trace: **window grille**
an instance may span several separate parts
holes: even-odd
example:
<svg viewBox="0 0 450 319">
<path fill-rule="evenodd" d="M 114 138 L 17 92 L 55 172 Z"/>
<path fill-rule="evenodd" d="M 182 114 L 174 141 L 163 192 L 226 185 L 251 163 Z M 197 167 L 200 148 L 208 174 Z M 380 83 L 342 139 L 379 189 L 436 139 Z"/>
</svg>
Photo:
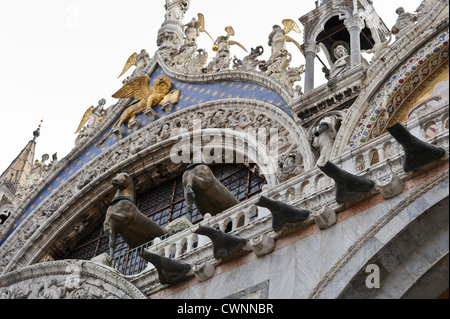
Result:
<svg viewBox="0 0 450 319">
<path fill-rule="evenodd" d="M 182 184 L 182 178 L 180 175 L 178 178 L 160 185 L 142 194 L 138 194 L 137 199 L 137 205 L 141 212 L 159 224 L 164 228 L 170 222 L 185 215 L 185 207 L 184 192 Z M 243 201 L 261 192 L 262 187 L 265 183 L 264 179 L 248 170 L 246 166 L 242 164 L 225 164 L 223 165 L 215 165 L 210 167 L 216 177 L 239 201 Z M 96 229 L 82 239 L 70 253 L 66 258 L 73 259 L 89 260 L 96 256 L 109 251 L 108 244 L 108 240 L 103 231 L 103 221 L 96 228 Z M 138 273 L 146 267 L 146 263 L 138 257 L 134 255 L 135 262 L 131 263 L 130 260 L 124 260 L 123 272 L 126 276 Z M 115 257 L 122 255 L 128 250 L 128 247 L 119 234 L 115 249 Z M 194 204 L 192 215 L 192 220 L 194 224 L 202 220 L 202 216 L 198 211 Z M 257 209 L 252 216 L 253 219 L 257 217 Z"/>
</svg>

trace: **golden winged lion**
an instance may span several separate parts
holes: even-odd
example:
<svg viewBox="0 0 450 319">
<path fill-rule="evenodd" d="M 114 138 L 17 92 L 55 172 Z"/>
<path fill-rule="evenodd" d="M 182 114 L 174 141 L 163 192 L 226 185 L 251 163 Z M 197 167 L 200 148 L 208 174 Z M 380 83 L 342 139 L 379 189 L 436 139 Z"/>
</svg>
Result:
<svg viewBox="0 0 450 319">
<path fill-rule="evenodd" d="M 141 114 L 146 110 L 155 106 L 160 105 L 166 102 L 170 102 L 174 104 L 178 102 L 180 94 L 180 90 L 172 90 L 173 84 L 167 76 L 162 75 L 158 77 L 152 87 L 149 87 L 151 79 L 147 76 L 140 76 L 125 85 L 111 96 L 118 99 L 123 98 L 134 98 L 136 101 L 126 109 L 124 111 L 118 120 L 113 126 L 111 130 L 96 146 L 100 146 L 109 136 L 114 128 L 122 126 L 125 123 L 129 125 L 135 118 L 137 116 Z"/>
</svg>

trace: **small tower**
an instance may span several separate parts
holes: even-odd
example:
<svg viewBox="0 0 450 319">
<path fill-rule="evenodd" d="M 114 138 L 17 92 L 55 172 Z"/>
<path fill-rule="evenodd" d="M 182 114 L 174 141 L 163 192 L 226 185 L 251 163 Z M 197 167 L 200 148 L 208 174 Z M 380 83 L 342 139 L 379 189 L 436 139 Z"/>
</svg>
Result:
<svg viewBox="0 0 450 319">
<path fill-rule="evenodd" d="M 40 125 L 33 133 L 33 139 L 29 141 L 25 147 L 0 176 L 0 225 L 4 224 L 6 220 L 12 215 L 17 203 L 17 196 L 16 194 L 21 187 L 25 184 L 32 168 L 34 159 L 36 142 L 37 137 L 40 135 Z"/>
<path fill-rule="evenodd" d="M 40 131 L 41 123 L 33 133 L 33 139 L 29 141 L 23 150 L 19 154 L 12 162 L 9 166 L 0 176 L 0 187 L 3 189 L 5 186 L 11 194 L 15 194 L 19 187 L 25 183 L 33 165 L 35 152 L 36 140 L 40 135 Z"/>
<path fill-rule="evenodd" d="M 361 65 L 362 61 L 361 53 L 370 50 L 376 51 L 390 36 L 390 31 L 375 11 L 371 0 L 325 0 L 320 3 L 316 2 L 316 8 L 307 14 L 299 18 L 304 27 L 304 49 L 306 61 L 305 66 L 305 80 L 304 91 L 306 93 L 314 89 L 314 63 L 316 58 L 316 54 L 321 50 L 325 53 L 329 66 L 331 72 L 337 59 L 335 50 L 339 46 L 343 47 L 348 56 L 342 58 L 346 65 L 341 65 L 341 69 L 350 69 Z"/>
</svg>

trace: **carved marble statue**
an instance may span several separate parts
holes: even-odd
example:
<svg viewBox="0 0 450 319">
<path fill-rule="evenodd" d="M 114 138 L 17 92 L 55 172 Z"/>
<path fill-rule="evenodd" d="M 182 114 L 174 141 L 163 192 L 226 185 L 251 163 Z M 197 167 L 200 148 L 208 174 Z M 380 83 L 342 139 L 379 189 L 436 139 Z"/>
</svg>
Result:
<svg viewBox="0 0 450 319">
<path fill-rule="evenodd" d="M 206 51 L 197 49 L 197 39 L 202 31 L 205 33 L 214 41 L 207 31 L 205 29 L 205 22 L 204 15 L 198 12 L 198 19 L 194 18 L 188 23 L 184 25 L 185 29 L 184 34 L 185 34 L 183 46 L 174 54 L 173 59 L 168 59 L 168 63 L 187 73 L 200 73 L 206 62 L 207 55 Z"/>
<path fill-rule="evenodd" d="M 146 50 L 142 49 L 140 53 L 138 55 L 136 52 L 131 55 L 128 59 L 121 73 L 118 78 L 119 78 L 124 74 L 134 65 L 136 66 L 136 67 L 131 76 L 127 77 L 123 82 L 125 85 L 128 81 L 129 82 L 141 74 L 142 70 L 150 63 L 150 57 Z"/>
<path fill-rule="evenodd" d="M 334 55 L 336 59 L 332 66 L 330 70 L 328 79 L 330 80 L 343 73 L 349 68 L 349 55 L 347 49 L 342 45 L 337 45 L 334 51 Z"/>
<path fill-rule="evenodd" d="M 98 107 L 91 106 L 84 114 L 75 133 L 75 134 L 79 133 L 75 142 L 77 147 L 81 142 L 83 140 L 102 122 L 108 111 L 103 108 L 106 103 L 106 99 L 101 99 L 98 103 Z"/>
<path fill-rule="evenodd" d="M 396 37 L 397 38 L 401 37 L 404 34 L 413 26 L 418 19 L 417 15 L 406 12 L 404 8 L 403 7 L 399 7 L 396 11 L 398 15 L 397 21 L 396 22 L 391 31 Z"/>
<path fill-rule="evenodd" d="M 167 12 L 166 11 L 165 18 L 167 22 L 167 20 L 174 21 L 181 21 L 183 17 L 184 13 L 186 13 L 190 6 L 190 0 L 166 0 L 165 6 L 164 6 Z"/>
<path fill-rule="evenodd" d="M 301 80 L 300 76 L 304 71 L 304 66 L 300 66 L 299 68 L 289 68 L 292 59 L 292 55 L 286 48 L 286 42 L 293 42 L 303 55 L 303 51 L 300 44 L 292 38 L 286 35 L 292 31 L 299 33 L 302 32 L 295 21 L 290 19 L 284 19 L 282 22 L 284 28 L 278 25 L 274 25 L 272 31 L 269 36 L 269 40 L 268 44 L 271 48 L 271 55 L 268 61 L 264 61 L 259 64 L 259 68 L 269 76 L 284 84 L 286 88 L 292 91 L 292 87 L 295 82 Z"/>
<path fill-rule="evenodd" d="M 219 36 L 214 43 L 213 47 L 213 51 L 215 51 L 216 55 L 214 58 L 207 66 L 204 70 L 204 72 L 216 72 L 228 69 L 230 65 L 231 61 L 230 46 L 233 45 L 237 45 L 243 49 L 244 51 L 248 52 L 246 48 L 241 44 L 233 40 L 229 40 L 231 36 L 235 35 L 234 29 L 230 26 L 226 26 L 225 31 L 227 32 L 227 36 Z"/>
<path fill-rule="evenodd" d="M 419 20 L 426 14 L 430 11 L 433 5 L 433 1 L 429 0 L 423 0 L 415 11 L 415 12 L 417 15 L 417 19 Z"/>
<path fill-rule="evenodd" d="M 315 165 L 324 166 L 329 159 L 335 139 L 337 134 L 336 125 L 337 120 L 335 116 L 329 116 L 322 119 L 319 123 L 314 132 L 314 137 L 312 145 L 320 150 L 320 155 Z"/>
<path fill-rule="evenodd" d="M 285 28 L 282 28 L 278 25 L 274 25 L 272 31 L 269 36 L 269 40 L 268 44 L 271 48 L 272 52 L 269 61 L 276 59 L 277 55 L 279 55 L 282 50 L 286 50 L 286 42 L 291 42 L 295 44 L 299 49 L 302 52 L 300 45 L 293 39 L 286 35 L 292 31 L 299 33 L 302 33 L 299 27 L 294 20 L 288 19 L 284 19 L 282 22 Z"/>
</svg>

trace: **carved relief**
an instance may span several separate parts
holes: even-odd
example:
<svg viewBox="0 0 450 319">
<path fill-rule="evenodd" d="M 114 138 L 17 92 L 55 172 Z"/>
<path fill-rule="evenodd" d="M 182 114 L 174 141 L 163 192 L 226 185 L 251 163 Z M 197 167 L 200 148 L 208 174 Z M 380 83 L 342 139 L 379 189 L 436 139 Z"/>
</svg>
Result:
<svg viewBox="0 0 450 319">
<path fill-rule="evenodd" d="M 42 156 L 41 161 L 36 160 L 25 183 L 21 186 L 20 186 L 15 195 L 19 199 L 24 199 L 33 189 L 39 185 L 39 184 L 45 177 L 48 174 L 53 170 L 57 168 L 58 161 L 56 152 L 52 157 L 52 159 L 49 164 L 47 162 L 49 159 L 49 155 L 45 154 Z"/>
<path fill-rule="evenodd" d="M 84 190 L 88 184 L 108 173 L 110 169 L 130 158 L 133 153 L 145 151 L 148 147 L 172 137 L 188 128 L 189 131 L 210 128 L 226 128 L 257 135 L 266 134 L 266 140 L 260 139 L 266 145 L 268 152 L 267 156 L 273 156 L 281 165 L 278 169 L 281 173 L 274 171 L 276 178 L 283 179 L 296 172 L 300 172 L 303 164 L 299 162 L 304 160 L 299 154 L 295 154 L 294 161 L 299 165 L 293 166 L 287 164 L 291 162 L 289 156 L 284 157 L 287 163 L 283 164 L 281 158 L 299 147 L 290 132 L 286 127 L 286 123 L 281 124 L 276 116 L 261 111 L 257 111 L 253 105 L 245 105 L 241 103 L 239 108 L 231 106 L 216 109 L 209 104 L 195 110 L 178 115 L 175 120 L 166 121 L 162 126 L 157 125 L 144 128 L 137 133 L 129 136 L 97 157 L 87 166 L 65 183 L 55 192 L 18 227 L 17 232 L 18 236 L 14 235 L 14 241 L 5 243 L 3 247 L 5 254 L 0 258 L 5 268 L 14 254 L 7 255 L 7 250 L 17 251 L 18 247 L 23 246 L 32 235 L 40 231 L 39 227 L 55 212 L 65 204 L 69 205 L 75 196 Z M 276 141 L 278 145 L 278 154 L 270 141 L 270 129 L 275 129 L 282 138 Z M 165 178 L 154 173 L 152 179 L 157 182 Z M 245 158 L 246 163 L 250 166 L 254 163 L 247 163 L 249 159 Z"/>
</svg>

